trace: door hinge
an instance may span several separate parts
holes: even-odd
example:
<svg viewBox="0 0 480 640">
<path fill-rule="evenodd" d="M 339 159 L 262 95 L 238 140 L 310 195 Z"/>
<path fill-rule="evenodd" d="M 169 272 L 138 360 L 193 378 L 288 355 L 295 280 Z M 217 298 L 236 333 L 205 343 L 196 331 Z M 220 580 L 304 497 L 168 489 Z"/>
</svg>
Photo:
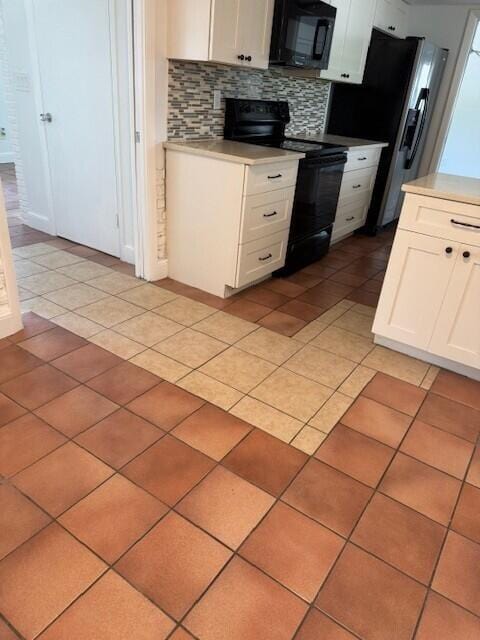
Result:
<svg viewBox="0 0 480 640">
<path fill-rule="evenodd" d="M 116 220 L 116 227 L 119 228 L 119 216 L 117 213 L 115 218 Z"/>
<path fill-rule="evenodd" d="M 140 131 L 136 131 L 135 134 L 135 139 L 136 143 L 140 143 L 141 141 L 141 136 Z"/>
</svg>

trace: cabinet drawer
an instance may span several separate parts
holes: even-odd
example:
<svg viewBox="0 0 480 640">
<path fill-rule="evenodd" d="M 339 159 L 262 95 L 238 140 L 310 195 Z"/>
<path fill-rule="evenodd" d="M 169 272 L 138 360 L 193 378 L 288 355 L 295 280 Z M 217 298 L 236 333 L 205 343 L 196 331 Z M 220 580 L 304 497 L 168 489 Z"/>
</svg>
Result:
<svg viewBox="0 0 480 640">
<path fill-rule="evenodd" d="M 359 201 L 355 199 L 348 204 L 343 205 L 338 208 L 333 229 L 332 240 L 335 241 L 339 238 L 348 234 L 361 227 L 364 223 L 368 212 L 369 204 L 369 197 L 363 198 Z"/>
<path fill-rule="evenodd" d="M 289 229 L 292 211 L 295 188 L 291 187 L 287 189 L 279 190 L 246 197 L 243 202 L 243 212 L 240 233 L 240 244 L 264 237 L 285 229 Z"/>
<path fill-rule="evenodd" d="M 350 171 L 343 176 L 339 199 L 340 204 L 343 199 L 364 192 L 372 191 L 375 182 L 376 174 L 376 167 L 372 168 L 360 169 L 354 171 Z"/>
<path fill-rule="evenodd" d="M 348 159 L 344 171 L 347 172 L 354 170 L 377 166 L 379 162 L 381 154 L 381 148 L 359 148 L 357 149 L 351 149 L 347 155 Z"/>
<path fill-rule="evenodd" d="M 241 287 L 271 273 L 285 264 L 285 260 L 288 238 L 288 229 L 260 239 L 239 246 L 238 260 L 237 265 L 236 287 Z"/>
<path fill-rule="evenodd" d="M 427 235 L 477 246 L 480 246 L 480 206 L 459 203 L 441 199 L 421 196 L 407 193 L 399 222 L 399 228 Z"/>
<path fill-rule="evenodd" d="M 297 177 L 298 167 L 298 161 L 290 161 L 279 163 L 260 165 L 248 166 L 246 172 L 246 178 L 244 192 L 245 196 L 253 195 L 287 187 L 295 186 Z"/>
</svg>

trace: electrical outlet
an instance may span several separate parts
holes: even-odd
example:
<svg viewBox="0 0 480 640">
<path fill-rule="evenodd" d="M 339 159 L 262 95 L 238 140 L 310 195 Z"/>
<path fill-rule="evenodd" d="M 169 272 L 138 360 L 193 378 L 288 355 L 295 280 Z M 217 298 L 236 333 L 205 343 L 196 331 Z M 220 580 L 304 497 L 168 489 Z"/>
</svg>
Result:
<svg viewBox="0 0 480 640">
<path fill-rule="evenodd" d="M 214 90 L 213 95 L 213 109 L 215 110 L 219 110 L 221 109 L 221 105 L 222 93 L 220 90 Z"/>
</svg>

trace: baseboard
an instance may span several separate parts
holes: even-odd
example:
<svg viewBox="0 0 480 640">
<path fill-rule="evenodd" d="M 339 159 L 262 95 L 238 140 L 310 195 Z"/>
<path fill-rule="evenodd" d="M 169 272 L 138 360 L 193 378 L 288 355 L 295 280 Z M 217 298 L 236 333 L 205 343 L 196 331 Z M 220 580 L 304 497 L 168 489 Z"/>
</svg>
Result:
<svg viewBox="0 0 480 640">
<path fill-rule="evenodd" d="M 135 256 L 135 250 L 133 246 L 125 245 L 121 247 L 121 261 L 129 263 L 134 265 L 136 261 Z"/>
<path fill-rule="evenodd" d="M 53 231 L 51 222 L 47 217 L 41 216 L 37 214 L 32 211 L 24 211 L 22 215 L 24 223 L 32 228 L 45 233 L 55 235 Z"/>
<path fill-rule="evenodd" d="M 475 380 L 480 381 L 480 369 L 472 367 L 432 354 L 428 352 L 390 339 L 375 335 L 374 340 L 375 344 L 386 347 L 430 364 L 446 369 Z"/>
<path fill-rule="evenodd" d="M 15 159 L 15 156 L 13 152 L 0 152 L 0 164 L 9 163 L 14 163 Z"/>
<path fill-rule="evenodd" d="M 7 337 L 12 335 L 23 328 L 21 317 L 19 314 L 8 313 L 10 314 L 0 317 L 0 339 Z"/>
<path fill-rule="evenodd" d="M 168 259 L 163 259 L 158 261 L 157 261 L 153 268 L 149 269 L 145 274 L 145 279 L 149 281 L 155 281 L 163 279 L 168 276 Z"/>
</svg>

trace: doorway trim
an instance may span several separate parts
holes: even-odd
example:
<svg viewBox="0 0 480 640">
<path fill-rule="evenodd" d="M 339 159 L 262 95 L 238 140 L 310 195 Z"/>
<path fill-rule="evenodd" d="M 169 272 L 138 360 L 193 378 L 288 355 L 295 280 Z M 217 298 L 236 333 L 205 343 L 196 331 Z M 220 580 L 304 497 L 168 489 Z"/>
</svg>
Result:
<svg viewBox="0 0 480 640">
<path fill-rule="evenodd" d="M 166 0 L 133 0 L 135 113 L 137 196 L 137 229 L 136 233 L 139 256 L 137 275 L 149 281 L 155 281 L 166 277 L 168 272 L 166 259 L 159 250 L 159 217 L 163 214 L 165 197 L 164 192 L 165 173 L 163 163 L 163 148 L 161 142 L 165 138 L 166 123 L 167 85 L 162 80 L 162 64 L 166 47 Z"/>
<path fill-rule="evenodd" d="M 134 13 L 132 7 L 137 0 L 122 0 L 125 4 L 126 21 L 119 30 L 118 14 L 115 10 L 117 0 L 108 0 L 109 14 L 109 30 L 112 73 L 112 88 L 114 99 L 112 107 L 115 135 L 116 194 L 119 221 L 119 249 L 120 259 L 135 263 L 136 269 L 141 273 L 143 269 L 140 247 L 137 242 L 138 212 L 137 203 L 138 179 L 135 160 L 136 151 L 135 136 L 135 98 L 134 79 L 136 73 L 134 51 Z M 16 114 L 16 100 L 12 74 L 14 67 L 9 59 L 3 12 L 3 2 L 0 0 L 0 20 L 2 28 L 0 35 L 0 56 L 4 62 L 3 72 L 7 94 L 9 127 L 12 132 L 12 142 L 15 163 L 18 170 L 19 195 L 26 224 L 56 236 L 56 217 L 54 207 L 47 151 L 47 142 L 44 127 L 38 120 L 37 127 L 41 140 L 45 189 L 48 200 L 49 218 L 31 214 L 22 163 Z M 42 112 L 42 91 L 39 70 L 37 45 L 34 27 L 34 9 L 33 0 L 23 0 L 26 20 L 28 45 L 32 70 L 32 97 L 37 113 Z M 128 110 L 125 106 L 125 114 L 121 116 L 119 105 L 120 93 L 120 82 L 128 86 Z M 128 63 L 120 65 L 120 55 L 125 53 L 125 44 L 128 48 Z M 132 226 L 132 240 L 127 244 L 127 224 Z"/>
<path fill-rule="evenodd" d="M 446 144 L 448 135 L 452 121 L 459 93 L 477 28 L 480 23 L 480 10 L 471 10 L 468 15 L 461 46 L 458 55 L 457 60 L 443 114 L 429 168 L 429 173 L 434 173 L 438 171 Z"/>
</svg>

